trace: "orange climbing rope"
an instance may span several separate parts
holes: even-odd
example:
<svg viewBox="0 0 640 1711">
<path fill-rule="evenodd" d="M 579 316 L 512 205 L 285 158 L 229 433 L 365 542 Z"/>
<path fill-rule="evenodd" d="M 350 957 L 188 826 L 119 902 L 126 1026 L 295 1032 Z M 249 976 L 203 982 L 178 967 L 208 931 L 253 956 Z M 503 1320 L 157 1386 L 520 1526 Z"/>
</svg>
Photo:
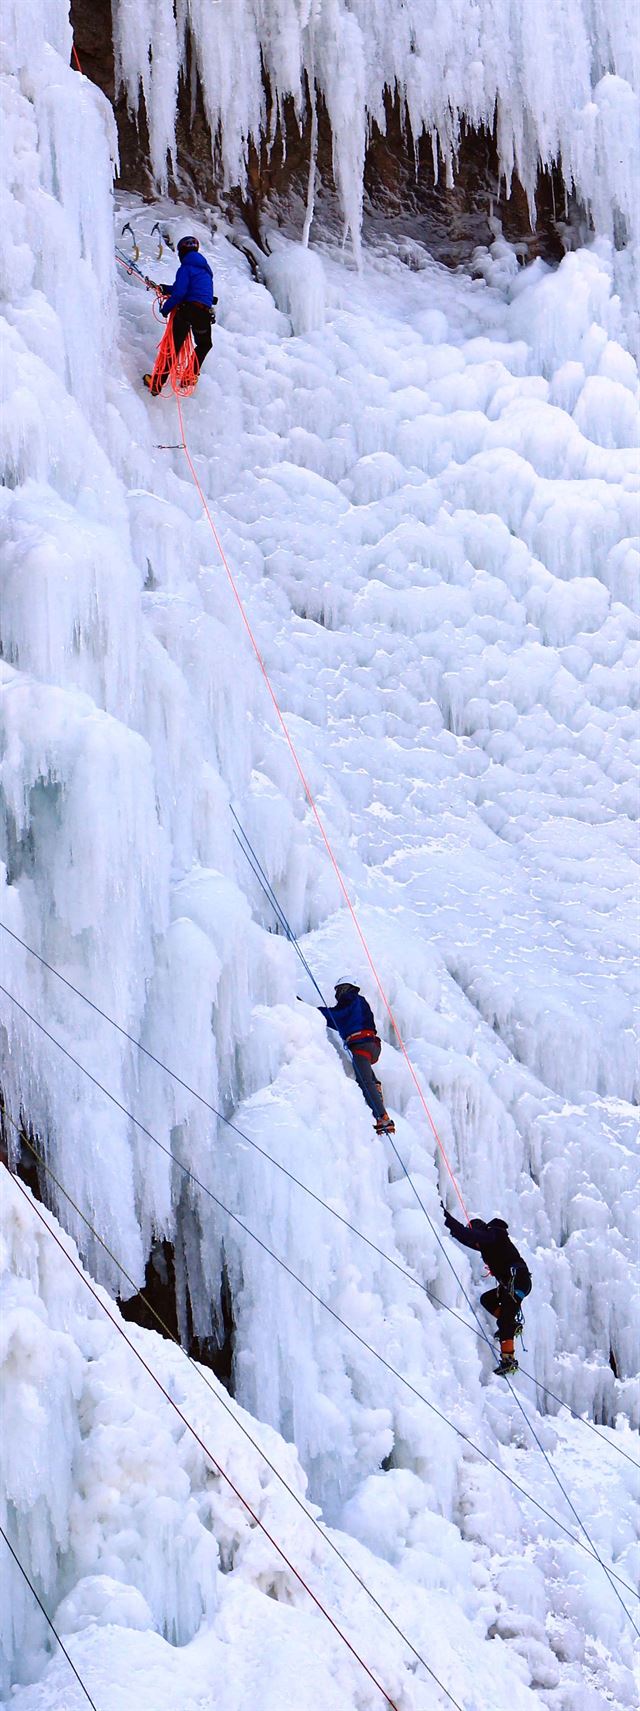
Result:
<svg viewBox="0 0 640 1711">
<path fill-rule="evenodd" d="M 405 1061 L 467 1223 L 470 1219 L 462 1194 L 437 1127 L 432 1115 L 359 921 L 344 878 L 313 796 L 251 625 L 187 444 L 180 396 L 193 391 L 197 375 L 187 364 L 184 386 L 169 363 L 169 369 L 178 412 L 181 446 L 245 627 L 306 797 L 318 827 L 320 834 L 391 1024 L 392 1029 Z M 154 368 L 151 382 L 160 371 L 160 357 L 166 340 L 162 340 Z M 149 283 L 139 269 L 129 266 L 123 257 L 116 257 L 131 272 L 136 272 L 145 284 Z M 169 326 L 166 337 L 172 332 Z"/>
<path fill-rule="evenodd" d="M 159 346 L 151 378 L 150 391 L 159 393 L 168 378 L 177 399 L 179 394 L 186 396 L 193 394 L 198 381 L 200 369 L 192 332 L 190 328 L 180 348 L 176 351 L 173 326 L 176 311 L 174 309 L 169 316 L 164 334 Z"/>
<path fill-rule="evenodd" d="M 211 513 L 186 440 L 180 394 L 175 392 L 180 428 L 181 442 L 190 472 L 217 547 L 244 624 L 310 808 L 312 812 L 385 1008 L 395 1036 L 404 1058 L 466 1220 L 470 1222 L 469 1215 L 445 1148 L 428 1105 L 359 921 L 343 875 L 312 793 L 274 689 Z"/>
</svg>

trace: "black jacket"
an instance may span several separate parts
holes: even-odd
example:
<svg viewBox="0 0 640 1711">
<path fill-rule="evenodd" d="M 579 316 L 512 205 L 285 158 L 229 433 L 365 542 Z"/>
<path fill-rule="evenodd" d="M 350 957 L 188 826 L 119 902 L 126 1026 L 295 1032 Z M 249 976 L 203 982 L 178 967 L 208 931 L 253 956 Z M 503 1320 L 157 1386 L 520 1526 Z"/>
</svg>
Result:
<svg viewBox="0 0 640 1711">
<path fill-rule="evenodd" d="M 445 1210 L 444 1215 L 445 1223 L 451 1235 L 463 1245 L 479 1252 L 486 1266 L 499 1283 L 509 1286 L 514 1269 L 516 1287 L 521 1288 L 527 1283 L 526 1294 L 531 1289 L 531 1276 L 526 1263 L 509 1237 L 507 1224 L 500 1219 L 492 1220 L 491 1224 L 474 1218 L 471 1226 L 465 1226 Z"/>
</svg>

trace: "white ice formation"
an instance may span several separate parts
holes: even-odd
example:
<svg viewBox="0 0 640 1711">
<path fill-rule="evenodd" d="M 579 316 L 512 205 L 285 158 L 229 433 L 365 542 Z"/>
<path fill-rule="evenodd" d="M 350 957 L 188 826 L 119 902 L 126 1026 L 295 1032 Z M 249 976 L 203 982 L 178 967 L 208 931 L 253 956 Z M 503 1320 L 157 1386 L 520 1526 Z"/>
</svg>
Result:
<svg viewBox="0 0 640 1711">
<path fill-rule="evenodd" d="M 638 235 L 637 155 L 640 34 L 633 0 L 602 4 L 581 0 L 478 0 L 272 0 L 180 0 L 175 18 L 172 0 L 113 0 L 117 72 L 135 114 L 142 94 L 148 118 L 152 163 L 160 183 L 166 182 L 167 163 L 175 156 L 175 123 L 179 80 L 187 75 L 188 48 L 192 53 L 191 76 L 199 79 L 212 136 L 218 139 L 228 183 L 244 182 L 250 143 L 259 146 L 267 131 L 266 76 L 277 112 L 288 97 L 302 116 L 310 92 L 324 101 L 332 128 L 334 167 L 348 225 L 358 241 L 365 151 L 371 124 L 386 129 L 385 96 L 397 94 L 415 140 L 425 131 L 432 139 L 434 158 L 451 182 L 463 123 L 496 131 L 501 171 L 509 183 L 515 170 L 533 207 L 538 169 L 561 163 L 564 179 L 589 206 L 599 233 Z"/>
<path fill-rule="evenodd" d="M 632 955 L 637 750 L 638 388 L 605 236 L 560 264 L 523 269 L 499 236 L 469 275 L 448 275 L 416 243 L 365 251 L 360 275 L 330 245 L 309 255 L 305 305 L 298 244 L 274 248 L 273 298 L 232 246 L 191 209 L 187 217 L 213 261 L 221 304 L 214 351 L 185 415 L 190 447 L 261 649 L 469 1209 L 506 1215 L 535 1272 L 519 1395 L 550 1460 L 547 1464 L 475 1336 L 256 1153 L 3 933 L 2 1013 L 2 1088 L 9 1110 L 30 1124 L 50 1167 L 46 1224 L 2 1171 L 0 1359 L 7 1392 L 0 1519 L 101 1711 L 152 1711 L 209 1710 L 377 1711 L 381 1697 L 277 1559 L 118 1336 L 53 1237 L 114 1297 L 125 1269 L 140 1287 L 153 1237 L 175 1243 L 180 1301 L 201 1338 L 216 1333 L 224 1268 L 234 1305 L 236 1413 L 301 1496 L 304 1484 L 359 1573 L 466 1711 L 617 1711 L 634 1704 L 630 1623 L 599 1565 L 565 1536 L 579 1528 L 553 1476 L 559 1475 L 598 1549 L 629 1587 L 638 1581 L 638 1360 L 634 1297 L 637 1094 Z M 468 1318 L 465 1300 L 398 1164 L 372 1139 L 368 1114 L 310 1006 L 314 998 L 234 839 L 233 804 L 325 990 L 349 966 L 384 1013 L 309 813 L 183 455 L 174 451 L 176 406 L 141 392 L 157 338 L 147 293 L 113 263 L 112 119 L 104 99 L 68 67 L 70 36 L 63 0 L 5 6 L 2 289 L 2 922 L 446 1304 Z M 404 1711 L 439 1711 L 448 1700 L 323 1543 L 183 1356 L 151 1332 L 127 1333 Z M 75 1711 L 84 1701 L 27 1590 L 3 1558 L 3 1688 L 14 1711 Z M 436 1229 L 448 1176 L 388 1026 L 381 1069 L 401 1151 Z M 117 223 L 132 219 L 151 273 L 157 213 L 177 237 L 184 212 L 125 201 Z M 346 1322 L 338 1323 L 179 1168 L 183 1163 Z M 466 1289 L 476 1298 L 480 1270 L 447 1244 Z M 483 1450 L 558 1520 L 547 1519 L 480 1456 Z M 543 1385 L 600 1428 L 599 1435 L 544 1396 Z M 386 1358 L 414 1388 L 393 1377 L 346 1326 Z M 143 43 L 147 12 L 126 8 Z"/>
</svg>

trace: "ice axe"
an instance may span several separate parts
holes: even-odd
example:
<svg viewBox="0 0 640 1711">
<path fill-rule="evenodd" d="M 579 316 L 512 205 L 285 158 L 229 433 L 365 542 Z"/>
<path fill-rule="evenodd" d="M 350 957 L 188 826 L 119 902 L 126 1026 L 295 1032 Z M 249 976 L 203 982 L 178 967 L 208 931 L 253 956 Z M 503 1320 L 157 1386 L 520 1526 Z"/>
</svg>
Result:
<svg viewBox="0 0 640 1711">
<path fill-rule="evenodd" d="M 132 238 L 134 249 L 133 260 L 137 261 L 141 253 L 132 227 L 130 223 L 126 222 L 122 227 L 121 236 L 127 231 L 129 231 Z"/>
<path fill-rule="evenodd" d="M 151 237 L 156 230 L 158 233 L 158 247 L 157 254 L 155 259 L 159 261 L 161 259 L 163 252 L 163 235 L 158 221 L 152 226 L 150 235 Z"/>
</svg>

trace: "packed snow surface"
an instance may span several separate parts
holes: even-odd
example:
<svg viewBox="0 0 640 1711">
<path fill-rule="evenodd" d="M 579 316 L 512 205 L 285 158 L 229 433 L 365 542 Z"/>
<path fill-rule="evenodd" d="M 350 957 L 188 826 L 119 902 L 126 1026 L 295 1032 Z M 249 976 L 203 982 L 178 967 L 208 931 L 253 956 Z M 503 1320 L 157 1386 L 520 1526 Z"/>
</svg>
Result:
<svg viewBox="0 0 640 1711">
<path fill-rule="evenodd" d="M 213 265 L 220 302 L 214 350 L 184 417 L 189 446 L 257 641 L 468 1210 L 505 1216 L 534 1273 L 517 1400 L 495 1381 L 457 1278 L 476 1303 L 482 1268 L 441 1236 L 438 1196 L 456 1197 L 309 810 L 182 451 L 175 402 L 143 394 L 158 334 L 144 286 L 114 264 L 110 110 L 70 68 L 64 5 L 8 8 L 0 274 L 3 307 L 2 920 L 182 1079 L 177 1083 L 3 933 L 3 984 L 37 1021 L 2 996 L 3 1095 L 47 1150 L 46 1224 L 3 1170 L 0 1235 L 1 1365 L 6 1389 L 1 1521 L 101 1711 L 266 1711 L 289 1700 L 301 1711 L 375 1711 L 381 1697 L 105 1317 L 101 1301 L 141 1286 L 153 1238 L 175 1243 L 181 1328 L 218 1335 L 224 1271 L 235 1313 L 234 1399 L 153 1332 L 123 1329 L 402 1711 L 432 1711 L 450 1702 L 308 1520 L 307 1504 L 463 1711 L 618 1711 L 635 1703 L 631 1623 L 599 1564 L 566 1535 L 580 1533 L 559 1478 L 637 1623 L 638 1574 L 637 1119 L 634 983 L 638 641 L 638 380 L 624 340 L 609 241 L 524 272 L 500 235 L 468 274 L 449 275 L 412 242 L 366 250 L 360 274 L 329 245 L 309 251 L 280 232 L 259 284 L 225 231 L 173 206 L 122 202 L 116 220 L 135 224 L 144 272 L 170 276 L 171 254 L 156 262 L 152 225 L 196 231 Z M 371 997 L 385 1043 L 380 1067 L 401 1153 L 428 1213 L 382 1141 L 312 1005 L 317 997 L 234 838 L 234 807 L 326 993 L 349 970 Z M 15 1711 L 70 1711 L 85 1702 L 25 1585 L 6 1559 L 2 1691 Z M 252 1140 L 329 1204 L 315 1202 L 248 1144 Z M 331 1207 L 371 1239 L 408 1277 L 331 1216 Z M 246 1132 L 245 1143 L 187 1089 L 193 1088 Z M 100 1286 L 93 1299 L 54 1237 Z"/>
</svg>

